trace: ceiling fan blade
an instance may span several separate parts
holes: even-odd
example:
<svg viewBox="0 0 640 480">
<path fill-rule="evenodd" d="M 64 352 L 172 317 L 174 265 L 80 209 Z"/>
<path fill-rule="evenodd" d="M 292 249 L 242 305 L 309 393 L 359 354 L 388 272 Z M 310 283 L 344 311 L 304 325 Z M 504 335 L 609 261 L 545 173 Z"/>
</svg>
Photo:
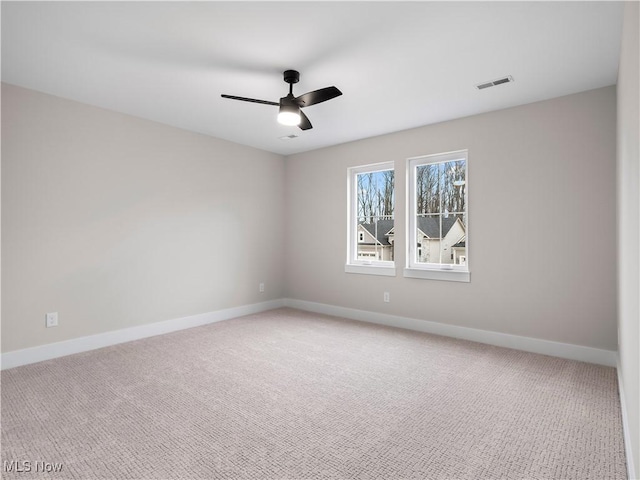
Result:
<svg viewBox="0 0 640 480">
<path fill-rule="evenodd" d="M 222 94 L 221 97 L 230 99 L 243 101 L 262 104 L 270 105 L 279 106 L 279 103 L 264 100 L 254 99 L 244 97 L 234 96 Z"/>
<path fill-rule="evenodd" d="M 329 87 L 306 93 L 297 97 L 295 100 L 297 104 L 301 107 L 306 107 L 326 101 L 334 98 L 338 96 L 342 95 L 342 93 L 339 89 L 334 86 Z"/>
<path fill-rule="evenodd" d="M 307 116 L 301 111 L 298 113 L 300 113 L 301 121 L 299 125 L 298 125 L 301 130 L 307 130 L 313 128 L 311 123 Z"/>
</svg>

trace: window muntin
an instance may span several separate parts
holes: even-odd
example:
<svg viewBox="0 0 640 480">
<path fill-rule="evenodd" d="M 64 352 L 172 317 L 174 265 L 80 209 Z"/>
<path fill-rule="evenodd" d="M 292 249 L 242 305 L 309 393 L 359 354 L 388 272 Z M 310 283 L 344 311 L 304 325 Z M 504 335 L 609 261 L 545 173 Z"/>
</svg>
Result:
<svg viewBox="0 0 640 480">
<path fill-rule="evenodd" d="M 395 193 L 395 174 L 393 161 L 380 164 L 349 168 L 349 239 L 347 264 L 365 266 L 394 266 L 394 215 Z"/>
<path fill-rule="evenodd" d="M 409 159 L 409 179 L 408 237 L 407 267 L 417 269 L 430 269 L 468 271 L 468 249 L 467 150 L 443 154 L 420 157 Z"/>
</svg>

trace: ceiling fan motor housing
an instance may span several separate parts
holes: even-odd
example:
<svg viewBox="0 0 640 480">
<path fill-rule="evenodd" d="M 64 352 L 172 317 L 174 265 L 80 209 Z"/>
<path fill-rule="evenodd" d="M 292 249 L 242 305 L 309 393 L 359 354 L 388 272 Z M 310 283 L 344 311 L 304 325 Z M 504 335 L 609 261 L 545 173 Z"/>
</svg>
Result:
<svg viewBox="0 0 640 480">
<path fill-rule="evenodd" d="M 291 84 L 298 83 L 299 81 L 299 77 L 300 75 L 298 71 L 292 70 L 287 70 L 285 71 L 284 72 L 284 81 L 287 83 Z"/>
</svg>

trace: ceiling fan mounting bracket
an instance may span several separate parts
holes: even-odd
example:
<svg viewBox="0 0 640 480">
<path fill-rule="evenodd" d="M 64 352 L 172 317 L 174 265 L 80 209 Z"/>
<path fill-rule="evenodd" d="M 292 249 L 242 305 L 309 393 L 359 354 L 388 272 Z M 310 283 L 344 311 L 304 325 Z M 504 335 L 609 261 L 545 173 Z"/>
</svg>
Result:
<svg viewBox="0 0 640 480">
<path fill-rule="evenodd" d="M 285 82 L 290 84 L 294 84 L 299 82 L 299 77 L 300 75 L 298 71 L 294 70 L 287 70 L 285 71 L 284 72 L 284 80 Z"/>
</svg>

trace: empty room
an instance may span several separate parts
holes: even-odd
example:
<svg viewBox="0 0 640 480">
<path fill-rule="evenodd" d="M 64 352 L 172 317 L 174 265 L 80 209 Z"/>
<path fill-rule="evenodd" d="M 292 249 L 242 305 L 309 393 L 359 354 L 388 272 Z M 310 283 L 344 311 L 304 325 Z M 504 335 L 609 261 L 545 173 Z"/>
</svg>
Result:
<svg viewBox="0 0 640 480">
<path fill-rule="evenodd" d="M 1 478 L 11 479 L 448 480 L 627 480 L 640 476 L 640 2 L 530 2 L 267 2 L 21 2 L 1 1 Z"/>
</svg>

